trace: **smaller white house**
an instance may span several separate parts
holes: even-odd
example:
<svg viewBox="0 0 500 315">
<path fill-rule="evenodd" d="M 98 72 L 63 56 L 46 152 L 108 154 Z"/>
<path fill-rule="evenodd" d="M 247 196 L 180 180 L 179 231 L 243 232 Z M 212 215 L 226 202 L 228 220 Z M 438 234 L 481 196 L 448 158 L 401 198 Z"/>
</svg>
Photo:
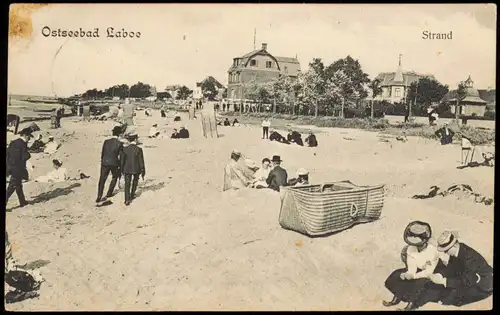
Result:
<svg viewBox="0 0 500 315">
<path fill-rule="evenodd" d="M 206 82 L 212 82 L 216 88 L 218 92 L 218 98 L 222 100 L 222 95 L 225 91 L 226 87 L 213 77 L 212 76 L 208 76 L 208 77 L 201 81 L 196 83 L 194 88 L 193 91 L 193 98 L 196 99 L 200 99 L 204 97 L 202 89 L 202 85 Z"/>
</svg>

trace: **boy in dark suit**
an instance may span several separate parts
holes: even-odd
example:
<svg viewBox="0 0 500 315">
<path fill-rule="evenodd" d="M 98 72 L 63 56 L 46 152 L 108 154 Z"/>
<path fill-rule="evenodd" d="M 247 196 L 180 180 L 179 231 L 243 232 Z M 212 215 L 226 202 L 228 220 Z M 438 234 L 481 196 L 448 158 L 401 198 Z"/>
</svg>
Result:
<svg viewBox="0 0 500 315">
<path fill-rule="evenodd" d="M 144 181 L 145 171 L 145 165 L 144 161 L 143 150 L 137 144 L 137 134 L 130 134 L 127 138 L 130 143 L 128 146 L 124 147 L 122 152 L 121 159 L 121 170 L 125 177 L 125 205 L 130 205 L 131 201 L 134 199 L 139 179 L 140 174 Z"/>
<path fill-rule="evenodd" d="M 309 130 L 309 135 L 305 140 L 309 147 L 317 147 L 318 145 L 318 143 L 316 137 L 311 130 L 310 132 Z"/>
<path fill-rule="evenodd" d="M 182 139 L 186 139 L 189 138 L 189 131 L 184 127 L 180 127 L 179 133 L 178 134 L 178 138 Z"/>
<path fill-rule="evenodd" d="M 101 157 L 101 168 L 99 181 L 98 186 L 98 192 L 96 202 L 101 202 L 104 189 L 104 187 L 110 172 L 112 175 L 112 179 L 105 198 L 111 197 L 117 182 L 120 177 L 120 155 L 123 149 L 123 144 L 118 138 L 122 130 L 120 126 L 115 126 L 112 131 L 112 138 L 105 140 L 102 148 Z"/>
<path fill-rule="evenodd" d="M 23 207 L 29 204 L 26 200 L 24 195 L 22 181 L 30 179 L 27 168 L 27 161 L 31 158 L 31 154 L 29 153 L 27 144 L 31 137 L 31 129 L 25 128 L 19 132 L 20 137 L 10 142 L 10 143 L 6 151 L 6 175 L 11 177 L 6 192 L 6 206 L 9 199 L 14 192 L 15 191 L 18 197 L 20 203 L 20 207 Z"/>
<path fill-rule="evenodd" d="M 274 190 L 279 192 L 280 190 L 280 186 L 286 186 L 287 184 L 287 174 L 286 170 L 281 167 L 280 165 L 282 161 L 280 157 L 281 156 L 275 155 L 272 158 L 273 168 L 270 172 L 268 176 L 266 181 L 268 185 L 268 187 Z"/>
<path fill-rule="evenodd" d="M 449 255 L 449 260 L 447 265 L 443 270 L 443 274 L 439 273 L 435 273 L 429 277 L 432 282 L 443 285 L 443 292 L 440 299 L 443 305 L 449 305 L 460 306 L 482 300 L 492 295 L 493 291 L 493 269 L 479 253 L 467 245 L 458 241 L 458 239 L 452 232 L 446 231 L 438 238 L 438 250 Z"/>
</svg>

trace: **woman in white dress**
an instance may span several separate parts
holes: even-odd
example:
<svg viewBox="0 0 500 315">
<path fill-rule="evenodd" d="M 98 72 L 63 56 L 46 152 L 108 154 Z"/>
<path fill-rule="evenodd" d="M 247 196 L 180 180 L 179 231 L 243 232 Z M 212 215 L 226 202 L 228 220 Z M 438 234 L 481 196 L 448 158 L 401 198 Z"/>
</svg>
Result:
<svg viewBox="0 0 500 315">
<path fill-rule="evenodd" d="M 432 234 L 430 224 L 419 221 L 414 221 L 409 224 L 405 230 L 404 235 L 404 240 L 408 245 L 404 247 L 400 257 L 405 264 L 407 268 L 397 269 L 389 276 L 385 282 L 385 287 L 394 295 L 392 301 L 388 302 L 384 300 L 383 305 L 387 307 L 399 304 L 402 301 L 409 303 L 404 310 L 413 310 L 418 308 L 429 302 L 437 302 L 443 289 L 434 284 L 429 278 L 434 272 L 439 263 L 439 253 L 436 247 L 428 242 Z"/>
<path fill-rule="evenodd" d="M 257 170 L 254 175 L 254 182 L 252 183 L 252 187 L 255 188 L 264 188 L 268 187 L 268 185 L 266 181 L 270 171 L 271 171 L 270 163 L 271 163 L 269 159 L 265 157 L 262 161 L 262 167 Z"/>
</svg>

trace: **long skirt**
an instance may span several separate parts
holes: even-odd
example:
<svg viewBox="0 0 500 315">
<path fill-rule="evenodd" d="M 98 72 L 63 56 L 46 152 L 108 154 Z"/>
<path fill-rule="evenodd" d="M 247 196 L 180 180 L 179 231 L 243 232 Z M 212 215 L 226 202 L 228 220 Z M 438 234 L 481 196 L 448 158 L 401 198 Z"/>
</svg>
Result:
<svg viewBox="0 0 500 315">
<path fill-rule="evenodd" d="M 404 268 L 395 270 L 387 279 L 385 282 L 385 287 L 403 302 L 413 302 L 416 307 L 422 306 L 429 302 L 438 302 L 444 288 L 443 286 L 435 284 L 428 279 L 401 280 L 400 275 L 408 270 Z"/>
</svg>

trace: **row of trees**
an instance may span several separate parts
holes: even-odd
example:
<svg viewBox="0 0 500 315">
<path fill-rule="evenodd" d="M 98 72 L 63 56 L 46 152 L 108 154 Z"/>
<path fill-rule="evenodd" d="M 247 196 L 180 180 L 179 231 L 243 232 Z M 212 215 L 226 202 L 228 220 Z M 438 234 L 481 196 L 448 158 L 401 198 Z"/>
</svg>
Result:
<svg viewBox="0 0 500 315">
<path fill-rule="evenodd" d="M 362 70 L 360 62 L 347 55 L 347 58 L 339 59 L 326 67 L 321 59 L 316 58 L 310 63 L 307 71 L 300 73 L 297 80 L 293 80 L 286 76 L 280 76 L 266 83 L 258 83 L 252 80 L 245 88 L 245 98 L 252 100 L 260 104 L 265 103 L 273 103 L 273 112 L 276 112 L 277 102 L 281 106 L 290 107 L 289 113 L 295 114 L 297 112 L 317 115 L 338 115 L 344 117 L 345 108 L 359 108 L 361 104 L 366 104 L 365 100 L 370 93 L 374 98 L 382 93 L 381 82 L 376 79 L 370 80 L 369 75 Z M 448 87 L 431 78 L 425 77 L 416 82 L 412 83 L 409 89 L 405 104 L 408 108 L 412 105 L 427 106 L 440 101 L 448 91 Z M 374 104 L 370 101 L 372 118 Z"/>
<path fill-rule="evenodd" d="M 127 84 L 116 85 L 102 90 L 95 89 L 97 88 L 88 90 L 81 95 L 82 98 L 87 99 L 98 99 L 115 97 L 119 97 L 120 99 L 124 99 L 128 97 L 137 98 L 145 98 L 151 96 L 156 96 L 159 98 L 172 98 L 172 95 L 168 92 L 156 92 L 154 87 L 148 84 L 139 82 L 129 87 Z M 193 94 L 192 90 L 185 86 L 182 86 L 177 92 L 176 99 L 185 100 Z"/>
<path fill-rule="evenodd" d="M 88 90 L 81 95 L 82 98 L 89 99 L 96 99 L 110 97 L 119 97 L 122 99 L 129 97 L 140 98 L 144 98 L 153 95 L 155 89 L 151 85 L 139 82 L 129 87 L 127 84 L 115 85 L 110 87 L 103 90 L 97 90 L 96 88 Z"/>
</svg>

